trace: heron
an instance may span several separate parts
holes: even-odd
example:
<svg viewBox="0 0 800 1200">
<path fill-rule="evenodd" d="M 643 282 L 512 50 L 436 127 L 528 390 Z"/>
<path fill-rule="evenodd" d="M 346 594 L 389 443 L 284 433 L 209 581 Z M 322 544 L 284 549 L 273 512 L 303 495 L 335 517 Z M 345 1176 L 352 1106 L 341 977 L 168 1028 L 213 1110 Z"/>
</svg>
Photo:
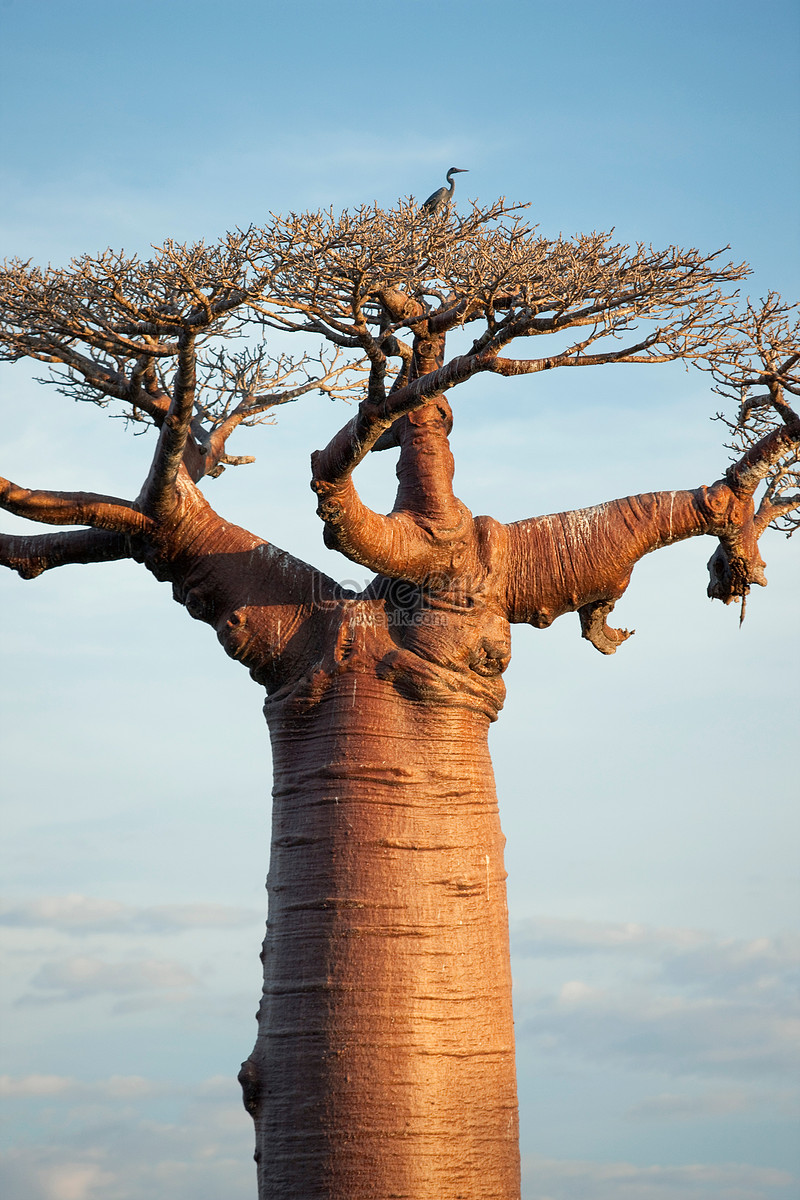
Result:
<svg viewBox="0 0 800 1200">
<path fill-rule="evenodd" d="M 457 173 L 466 173 L 467 169 L 452 167 L 447 172 L 446 177 L 449 187 L 442 186 L 431 194 L 421 207 L 423 212 L 434 213 L 448 207 L 452 199 L 455 188 L 455 182 L 451 177 Z"/>
</svg>

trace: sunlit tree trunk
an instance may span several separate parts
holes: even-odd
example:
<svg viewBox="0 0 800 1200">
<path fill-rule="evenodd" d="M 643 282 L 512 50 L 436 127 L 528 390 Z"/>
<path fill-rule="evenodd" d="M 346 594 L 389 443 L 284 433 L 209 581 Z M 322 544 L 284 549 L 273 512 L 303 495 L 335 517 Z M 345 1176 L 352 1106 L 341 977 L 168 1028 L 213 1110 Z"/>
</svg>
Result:
<svg viewBox="0 0 800 1200">
<path fill-rule="evenodd" d="M 380 679 L 371 659 L 386 639 L 372 627 L 350 623 L 370 614 L 354 604 L 342 614 L 343 635 L 328 658 L 334 676 L 322 698 L 313 695 L 314 680 L 301 694 L 267 703 L 275 766 L 268 928 L 263 952 L 265 981 L 256 1048 L 242 1071 L 246 1102 L 255 1119 L 260 1197 L 353 1200 L 410 1197 L 512 1200 L 519 1192 L 518 1135 L 503 846 L 486 737 L 489 720 L 455 698 L 441 706 L 399 694 L 396 679 Z"/>
<path fill-rule="evenodd" d="M 512 622 L 545 628 L 563 613 L 578 612 L 583 636 L 607 655 L 630 635 L 606 623 L 641 556 L 687 537 L 717 537 L 708 595 L 743 605 L 751 584 L 766 582 L 757 539 L 771 521 L 790 531 L 800 523 L 800 418 L 786 398 L 799 393 L 797 331 L 776 296 L 748 313 L 731 341 L 725 288 L 744 270 L 695 251 L 613 247 L 607 235 L 547 243 L 499 204 L 452 223 L 405 204 L 391 213 L 306 214 L 228 235 L 217 248 L 165 246 L 148 265 L 109 254 L 77 260 L 64 273 L 15 263 L 0 273 L 0 354 L 60 364 L 77 398 L 121 402 L 131 420 L 149 419 L 159 431 L 151 468 L 137 499 L 28 489 L 0 477 L 0 509 L 46 524 L 87 528 L 47 534 L 0 535 L 0 562 L 28 579 L 60 564 L 132 558 L 144 564 L 264 687 L 275 774 L 264 984 L 256 1046 L 240 1072 L 245 1104 L 255 1121 L 259 1200 L 519 1200 L 519 1163 L 503 846 L 486 734 L 502 705 Z M 471 514 L 453 492 L 452 413 L 443 393 L 478 375 L 531 376 L 563 366 L 672 361 L 713 354 L 715 378 L 740 405 L 739 458 L 711 488 L 646 494 L 508 524 Z M 375 578 L 359 595 L 213 512 L 196 483 L 244 460 L 226 452 L 234 430 L 315 387 L 336 396 L 348 378 L 360 402 L 348 424 L 311 461 L 325 541 Z M 335 349 L 329 357 L 269 358 L 263 346 L 227 356 L 208 339 L 238 336 L 250 324 L 325 337 Z M 374 513 L 360 500 L 351 476 L 366 453 L 399 445 L 397 498 L 390 514 Z M 563 349 L 526 359 L 504 356 L 512 340 L 564 334 Z M 470 325 L 476 334 L 470 350 L 445 360 L 446 332 Z M 762 480 L 767 484 L 756 512 L 753 495 Z"/>
</svg>

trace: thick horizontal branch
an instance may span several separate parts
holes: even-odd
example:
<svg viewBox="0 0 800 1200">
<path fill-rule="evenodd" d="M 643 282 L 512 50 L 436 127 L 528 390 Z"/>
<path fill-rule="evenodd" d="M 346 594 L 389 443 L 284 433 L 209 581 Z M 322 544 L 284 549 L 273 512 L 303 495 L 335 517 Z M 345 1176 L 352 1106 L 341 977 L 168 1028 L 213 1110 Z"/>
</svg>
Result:
<svg viewBox="0 0 800 1200">
<path fill-rule="evenodd" d="M 95 529 L 64 531 L 52 534 L 24 535 L 0 534 L 0 564 L 15 571 L 24 579 L 33 579 L 47 570 L 69 564 L 85 564 L 119 560 L 130 557 L 129 541 L 127 535 Z"/>
<path fill-rule="evenodd" d="M 613 653 L 628 633 L 607 627 L 606 618 L 629 584 L 632 568 L 643 556 L 657 549 L 694 536 L 710 534 L 737 544 L 737 563 L 741 558 L 748 583 L 763 583 L 763 570 L 753 529 L 752 503 L 738 497 L 723 479 L 712 486 L 688 491 L 649 493 L 617 500 L 591 508 L 541 517 L 508 525 L 509 620 L 545 627 L 566 611 L 580 611 L 583 633 L 602 653 Z"/>
<path fill-rule="evenodd" d="M 0 478 L 0 507 L 20 517 L 46 524 L 59 525 L 81 525 L 114 532 L 132 534 L 146 532 L 151 526 L 151 520 L 126 500 L 111 496 L 82 492 L 66 492 L 25 489 L 8 480 Z"/>
</svg>

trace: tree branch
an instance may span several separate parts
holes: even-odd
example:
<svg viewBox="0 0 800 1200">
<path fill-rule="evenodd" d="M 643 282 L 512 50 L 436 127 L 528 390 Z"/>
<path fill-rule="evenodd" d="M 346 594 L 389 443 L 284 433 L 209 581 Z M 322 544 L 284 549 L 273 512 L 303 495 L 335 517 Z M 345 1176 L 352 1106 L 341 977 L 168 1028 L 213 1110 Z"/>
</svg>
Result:
<svg viewBox="0 0 800 1200">
<path fill-rule="evenodd" d="M 194 403 L 196 383 L 196 360 L 194 347 L 195 333 L 185 331 L 181 334 L 177 368 L 173 389 L 172 399 L 161 429 L 151 469 L 143 491 L 142 504 L 145 511 L 161 518 L 174 503 L 176 483 L 189 436 Z"/>
<path fill-rule="evenodd" d="M 0 507 L 18 516 L 42 523 L 57 525 L 82 525 L 118 533 L 133 534 L 145 532 L 152 526 L 152 521 L 129 502 L 119 498 L 94 493 L 35 490 L 24 489 L 8 480 L 0 478 Z"/>
<path fill-rule="evenodd" d="M 330 548 L 337 549 L 353 561 L 386 575 L 422 581 L 428 575 L 431 556 L 430 540 L 409 515 L 400 513 L 388 517 L 377 514 L 360 500 L 351 478 L 354 469 L 392 424 L 392 418 L 383 416 L 367 399 L 360 407 L 358 414 L 334 437 L 325 449 L 312 454 L 312 488 L 319 498 L 317 512 L 325 524 L 325 543 Z"/>
<path fill-rule="evenodd" d="M 736 494 L 746 498 L 752 497 L 759 483 L 769 475 L 772 467 L 788 454 L 795 452 L 800 444 L 800 419 L 792 412 L 791 419 L 787 424 L 780 426 L 751 446 L 745 454 L 726 471 L 726 478 Z"/>
<path fill-rule="evenodd" d="M 545 627 L 568 610 L 580 612 L 583 636 L 604 654 L 611 654 L 631 633 L 610 628 L 605 620 L 628 586 L 633 567 L 644 555 L 675 542 L 703 534 L 732 539 L 747 547 L 747 583 L 766 583 L 753 529 L 753 501 L 737 496 L 723 479 L 710 486 L 688 491 L 649 493 L 616 500 L 595 507 L 531 519 L 508 525 L 508 620 Z"/>
<path fill-rule="evenodd" d="M 47 570 L 70 564 L 85 564 L 119 560 L 130 557 L 130 547 L 127 535 L 92 529 L 35 535 L 13 535 L 0 533 L 0 564 L 15 571 L 24 579 L 33 579 Z"/>
</svg>

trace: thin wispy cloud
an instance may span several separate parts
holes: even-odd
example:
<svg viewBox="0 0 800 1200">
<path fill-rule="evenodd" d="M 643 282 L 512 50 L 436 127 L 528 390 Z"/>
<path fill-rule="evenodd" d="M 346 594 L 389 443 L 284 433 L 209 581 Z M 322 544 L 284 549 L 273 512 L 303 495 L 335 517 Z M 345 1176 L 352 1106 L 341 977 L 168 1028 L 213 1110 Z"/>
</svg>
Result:
<svg viewBox="0 0 800 1200">
<path fill-rule="evenodd" d="M 88 1130 L 68 1141 L 11 1151 L 0 1156 L 0 1184 L 5 1195 L 17 1200 L 140 1200 L 169 1196 L 170 1200 L 250 1200 L 254 1187 L 254 1171 L 247 1159 L 251 1140 L 247 1124 L 230 1109 L 211 1114 L 217 1128 L 137 1122 L 118 1136 L 106 1128 L 104 1144 Z M 607 1163 L 527 1156 L 523 1160 L 523 1200 L 651 1200 L 795 1200 L 798 1178 L 788 1171 L 744 1163 L 665 1165 L 640 1165 L 625 1161 Z"/>
<path fill-rule="evenodd" d="M 133 1101 L 163 1095 L 190 1097 L 194 1100 L 209 1098 L 214 1099 L 238 1097 L 238 1085 L 233 1077 L 217 1076 L 192 1084 L 146 1078 L 140 1075 L 114 1075 L 101 1079 L 85 1080 L 73 1076 L 34 1074 L 16 1076 L 0 1074 L 0 1099 L 44 1099 L 54 1096 L 63 1096 L 69 1099 L 112 1099 Z"/>
<path fill-rule="evenodd" d="M 722 1000 L 693 1000 L 675 996 L 596 989 L 577 979 L 564 984 L 559 997 L 522 1001 L 517 1008 L 517 1027 L 520 1039 L 535 1039 L 543 1054 L 558 1054 L 583 1061 L 614 1062 L 635 1070 L 655 1070 L 675 1075 L 695 1073 L 757 1078 L 767 1074 L 793 1078 L 800 1066 L 796 1013 L 766 1010 L 758 1006 Z"/>
<path fill-rule="evenodd" d="M 648 926 L 644 924 L 565 920 L 547 917 L 514 923 L 511 930 L 513 954 L 518 961 L 572 958 L 621 958 L 669 986 L 720 996 L 749 994 L 764 1000 L 773 995 L 796 996 L 800 979 L 800 937 L 784 936 L 749 939 L 722 938 L 693 929 Z"/>
<path fill-rule="evenodd" d="M 675 1093 L 663 1093 L 649 1097 L 629 1108 L 625 1115 L 633 1119 L 650 1120 L 693 1120 L 742 1113 L 753 1107 L 753 1098 L 744 1089 L 726 1089 L 699 1095 L 694 1095 Z"/>
<path fill-rule="evenodd" d="M 72 894 L 63 896 L 42 897 L 16 903 L 0 903 L 0 925 L 16 928 L 40 928 L 78 935 L 92 933 L 137 933 L 169 934 L 196 929 L 241 928 L 263 922 L 263 915 L 254 910 L 214 904 L 179 904 L 136 907 L 108 899 Z"/>
<path fill-rule="evenodd" d="M 0 1153 L 0 1194 L 12 1200 L 151 1200 L 155 1197 L 178 1200 L 251 1200 L 256 1185 L 252 1158 L 252 1122 L 233 1094 L 225 1101 L 210 1098 L 204 1105 L 186 1105 L 173 1121 L 155 1120 L 126 1111 L 117 1122 L 109 1114 L 66 1109 L 47 1140 Z"/>
<path fill-rule="evenodd" d="M 511 936 L 519 983 L 515 1007 L 519 1040 L 532 1039 L 542 1054 L 587 1062 L 614 1063 L 629 1070 L 662 1072 L 668 1075 L 733 1076 L 749 1081 L 764 1076 L 792 1079 L 800 1064 L 798 1037 L 800 1018 L 796 984 L 800 953 L 800 942 L 795 938 L 723 939 L 691 929 L 649 927 L 643 924 L 576 921 L 545 918 L 516 923 Z"/>
<path fill-rule="evenodd" d="M 793 1200 L 799 1180 L 791 1172 L 741 1163 L 669 1165 L 638 1165 L 628 1162 L 607 1163 L 587 1161 L 556 1160 L 528 1155 L 523 1161 L 523 1200 L 618 1200 L 622 1197 L 626 1200 Z"/>
<path fill-rule="evenodd" d="M 691 929 L 661 928 L 633 922 L 608 922 L 539 917 L 512 923 L 513 952 L 519 957 L 531 957 L 543 954 L 549 956 L 610 952 L 661 953 L 665 951 L 683 951 L 708 944 L 710 935 Z"/>
<path fill-rule="evenodd" d="M 17 1004 L 44 1003 L 81 1000 L 98 996 L 112 996 L 122 1000 L 149 994 L 181 996 L 200 985 L 198 977 L 176 960 L 150 959 L 113 962 L 86 955 L 81 955 L 43 963 L 31 980 L 32 991 L 18 999 Z"/>
</svg>

